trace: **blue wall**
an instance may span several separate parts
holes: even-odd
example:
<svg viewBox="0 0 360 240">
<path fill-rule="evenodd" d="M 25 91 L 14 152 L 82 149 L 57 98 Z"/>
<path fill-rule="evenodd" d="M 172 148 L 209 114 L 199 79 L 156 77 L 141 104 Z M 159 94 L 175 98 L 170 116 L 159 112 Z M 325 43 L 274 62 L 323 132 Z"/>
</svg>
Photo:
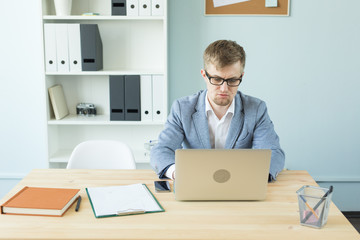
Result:
<svg viewBox="0 0 360 240">
<path fill-rule="evenodd" d="M 239 89 L 245 93 L 265 100 L 276 130 L 280 137 L 281 144 L 286 153 L 286 167 L 290 169 L 306 170 L 317 180 L 326 184 L 338 182 L 340 186 L 350 186 L 358 201 L 349 204 L 349 196 L 345 196 L 347 203 L 343 204 L 338 201 L 339 207 L 344 210 L 360 210 L 358 202 L 360 195 L 360 159 L 359 155 L 360 143 L 360 96 L 359 92 L 360 84 L 359 58 L 360 54 L 360 16 L 357 12 L 360 8 L 360 1 L 356 0 L 341 1 L 333 0 L 291 0 L 290 17 L 238 16 L 204 16 L 204 0 L 169 0 L 169 103 L 179 97 L 191 94 L 206 87 L 199 72 L 202 67 L 202 53 L 208 44 L 219 39 L 228 39 L 235 40 L 244 47 L 247 57 L 244 80 Z M 353 189 L 354 184 L 357 188 Z"/>
</svg>

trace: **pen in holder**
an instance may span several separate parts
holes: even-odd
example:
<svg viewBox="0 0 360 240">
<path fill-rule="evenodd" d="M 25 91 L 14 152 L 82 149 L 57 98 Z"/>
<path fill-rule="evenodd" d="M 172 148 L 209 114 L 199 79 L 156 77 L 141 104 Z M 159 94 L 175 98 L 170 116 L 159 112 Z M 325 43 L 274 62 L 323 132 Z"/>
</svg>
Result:
<svg viewBox="0 0 360 240">
<path fill-rule="evenodd" d="M 331 185 L 329 189 L 325 188 L 318 187 L 305 185 L 297 191 L 298 197 L 299 208 L 300 220 L 301 225 L 313 227 L 317 228 L 321 228 L 325 225 L 327 221 L 329 208 L 333 191 L 333 187 Z"/>
</svg>

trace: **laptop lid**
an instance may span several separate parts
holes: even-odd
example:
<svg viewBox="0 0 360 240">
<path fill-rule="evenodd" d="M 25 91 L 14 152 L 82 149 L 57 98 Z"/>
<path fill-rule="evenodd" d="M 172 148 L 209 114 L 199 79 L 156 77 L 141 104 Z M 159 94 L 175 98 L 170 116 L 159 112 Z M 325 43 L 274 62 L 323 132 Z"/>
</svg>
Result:
<svg viewBox="0 0 360 240">
<path fill-rule="evenodd" d="M 175 181 L 175 200 L 264 200 L 266 196 L 271 156 L 271 150 L 265 149 L 178 149 L 175 153 L 176 174 Z"/>
</svg>

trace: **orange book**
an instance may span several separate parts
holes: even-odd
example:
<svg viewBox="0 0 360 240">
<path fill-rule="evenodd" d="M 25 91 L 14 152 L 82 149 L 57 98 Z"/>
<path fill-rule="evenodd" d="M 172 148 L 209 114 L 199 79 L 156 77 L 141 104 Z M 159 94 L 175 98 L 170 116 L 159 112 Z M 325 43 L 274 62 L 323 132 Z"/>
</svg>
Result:
<svg viewBox="0 0 360 240">
<path fill-rule="evenodd" d="M 62 216 L 66 212 L 79 196 L 80 189 L 52 188 L 29 187 L 25 187 L 17 193 L 1 206 L 1 214 L 9 214 L 30 215 L 53 216 Z"/>
</svg>

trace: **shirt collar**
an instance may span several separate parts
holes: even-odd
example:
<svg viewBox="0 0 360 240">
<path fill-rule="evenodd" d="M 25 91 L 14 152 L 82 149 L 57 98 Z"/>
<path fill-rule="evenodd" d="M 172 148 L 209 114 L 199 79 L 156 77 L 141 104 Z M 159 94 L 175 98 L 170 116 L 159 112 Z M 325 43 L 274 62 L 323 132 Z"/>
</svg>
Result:
<svg viewBox="0 0 360 240">
<path fill-rule="evenodd" d="M 205 112 L 207 115 L 208 117 L 209 111 L 213 113 L 214 114 L 215 114 L 212 107 L 211 106 L 208 99 L 208 92 L 206 92 L 205 101 Z M 234 114 L 235 109 L 235 105 L 236 97 L 234 97 L 232 102 L 224 116 L 225 116 L 230 113 L 233 114 Z"/>
</svg>

